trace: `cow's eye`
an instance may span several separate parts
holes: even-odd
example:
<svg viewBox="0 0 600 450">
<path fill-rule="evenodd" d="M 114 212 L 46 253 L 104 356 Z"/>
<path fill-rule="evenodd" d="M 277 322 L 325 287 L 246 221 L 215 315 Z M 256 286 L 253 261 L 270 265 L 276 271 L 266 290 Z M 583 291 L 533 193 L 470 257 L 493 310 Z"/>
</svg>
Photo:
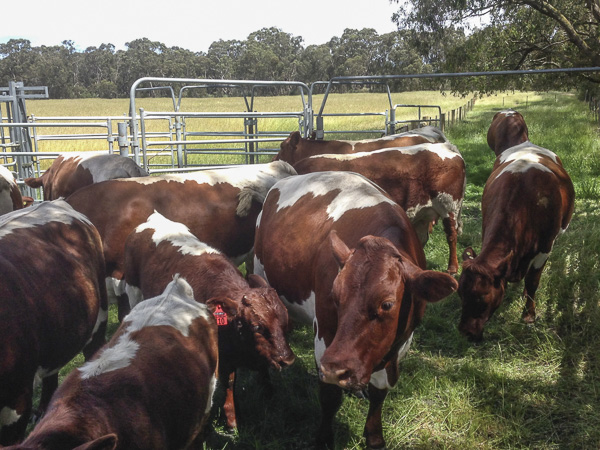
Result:
<svg viewBox="0 0 600 450">
<path fill-rule="evenodd" d="M 257 324 L 252 327 L 252 331 L 256 333 L 261 333 L 263 329 L 263 327 L 259 324 Z"/>
<path fill-rule="evenodd" d="M 381 304 L 381 307 L 382 311 L 389 311 L 393 308 L 394 304 L 394 302 L 390 301 L 386 301 Z"/>
</svg>

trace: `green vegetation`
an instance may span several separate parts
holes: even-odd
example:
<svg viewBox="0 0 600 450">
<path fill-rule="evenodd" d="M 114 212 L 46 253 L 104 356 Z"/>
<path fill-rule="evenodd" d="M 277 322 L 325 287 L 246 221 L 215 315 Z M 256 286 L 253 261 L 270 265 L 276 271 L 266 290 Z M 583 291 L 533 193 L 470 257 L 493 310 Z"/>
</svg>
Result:
<svg viewBox="0 0 600 450">
<path fill-rule="evenodd" d="M 411 351 L 401 364 L 402 378 L 387 398 L 384 409 L 384 434 L 390 449 L 502 449 L 514 448 L 557 449 L 594 449 L 600 447 L 600 228 L 598 224 L 600 157 L 597 127 L 583 104 L 570 94 L 544 95 L 518 93 L 480 98 L 466 121 L 447 129 L 447 137 L 460 148 L 467 165 L 467 190 L 463 212 L 464 230 L 459 239 L 459 253 L 470 244 L 479 250 L 481 226 L 480 202 L 483 187 L 495 158 L 485 142 L 487 129 L 494 113 L 508 107 L 519 110 L 527 121 L 532 142 L 550 149 L 559 155 L 575 182 L 577 199 L 574 217 L 567 232 L 558 239 L 543 275 L 537 297 L 538 321 L 531 326 L 520 321 L 524 303 L 520 298 L 523 285 L 510 285 L 503 304 L 487 325 L 484 340 L 479 346 L 467 342 L 456 330 L 460 314 L 460 300 L 456 294 L 428 308 L 423 322 L 416 332 Z M 311 449 L 320 414 L 312 349 L 312 329 L 300 327 L 291 332 L 290 341 L 299 359 L 292 367 L 272 375 L 273 387 L 269 389 L 258 383 L 255 373 L 241 372 L 238 385 L 239 432 L 227 434 L 215 409 L 206 449 Z M 363 449 L 362 433 L 368 402 L 347 395 L 336 420 L 336 441 L 339 449 Z M 446 268 L 447 246 L 439 224 L 425 248 L 430 269 L 441 270 Z M 112 332 L 117 318 L 111 310 Z M 72 365 L 62 370 L 63 375 L 72 369 Z M 359 104 L 360 111 L 370 108 Z"/>
</svg>

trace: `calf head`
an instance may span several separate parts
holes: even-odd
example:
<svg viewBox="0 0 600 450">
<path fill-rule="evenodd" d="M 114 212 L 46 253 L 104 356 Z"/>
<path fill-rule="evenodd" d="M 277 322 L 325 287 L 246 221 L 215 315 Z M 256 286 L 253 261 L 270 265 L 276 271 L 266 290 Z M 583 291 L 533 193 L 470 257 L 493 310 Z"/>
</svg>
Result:
<svg viewBox="0 0 600 450">
<path fill-rule="evenodd" d="M 333 231 L 330 235 L 334 256 L 341 268 L 333 284 L 332 296 L 337 309 L 337 328 L 332 341 L 325 351 L 320 362 L 320 374 L 321 380 L 355 392 L 362 391 L 367 387 L 373 371 L 382 369 L 386 363 L 396 357 L 400 348 L 410 337 L 423 314 L 426 303 L 438 301 L 456 291 L 457 283 L 449 274 L 421 269 L 403 256 L 389 240 L 380 237 L 368 236 L 362 238 L 352 251 Z"/>
<path fill-rule="evenodd" d="M 231 355 L 237 365 L 256 370 L 260 370 L 269 367 L 280 369 L 292 364 L 296 358 L 288 344 L 285 336 L 289 328 L 289 324 L 287 310 L 274 289 L 268 286 L 265 280 L 256 275 L 249 275 L 248 279 L 250 288 L 245 293 L 239 302 L 231 299 L 221 297 L 208 300 L 206 305 L 215 312 L 219 306 L 226 315 L 224 320 L 216 315 L 219 326 L 219 347 L 221 352 L 224 347 L 228 347 L 224 354 Z"/>
<path fill-rule="evenodd" d="M 462 302 L 462 312 L 458 330 L 472 341 L 481 341 L 483 337 L 483 328 L 503 300 L 506 282 L 505 276 L 512 253 L 493 268 L 485 266 L 478 261 L 475 251 L 470 247 L 463 252 L 463 269 L 459 281 L 458 292 Z"/>
<path fill-rule="evenodd" d="M 522 115 L 516 111 L 512 110 L 507 110 L 496 113 L 493 118 L 487 134 L 487 141 L 489 146 L 497 156 L 505 150 L 509 148 L 522 143 L 528 140 L 528 128 Z"/>
</svg>

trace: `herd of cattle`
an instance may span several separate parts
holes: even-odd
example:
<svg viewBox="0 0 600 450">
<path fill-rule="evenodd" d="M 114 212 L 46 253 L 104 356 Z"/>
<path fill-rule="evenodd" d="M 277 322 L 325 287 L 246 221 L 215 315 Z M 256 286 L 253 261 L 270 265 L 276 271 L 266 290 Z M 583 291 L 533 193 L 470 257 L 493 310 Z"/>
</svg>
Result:
<svg viewBox="0 0 600 450">
<path fill-rule="evenodd" d="M 497 157 L 482 197 L 482 247 L 478 256 L 470 246 L 463 254 L 462 272 L 458 281 L 457 235 L 462 231 L 461 212 L 466 183 L 465 163 L 458 149 L 436 128 L 428 127 L 381 139 L 357 142 L 305 139 L 295 131 L 283 143 L 272 163 L 171 175 L 149 176 L 129 159 L 114 155 L 79 155 L 58 158 L 41 178 L 24 180 L 31 186 L 44 188 L 44 201 L 27 207 L 10 172 L 0 169 L 0 335 L 0 445 L 24 449 L 128 449 L 201 448 L 214 390 L 219 385 L 225 390 L 224 412 L 228 428 L 237 427 L 234 396 L 235 373 L 240 366 L 257 371 L 266 379 L 269 368 L 280 369 L 294 363 L 295 355 L 285 339 L 292 323 L 306 323 L 314 327 L 314 354 L 319 376 L 321 424 L 315 435 L 317 446 L 334 448 L 333 420 L 342 402 L 343 389 L 368 398 L 370 403 L 364 434 L 368 448 L 383 448 L 382 407 L 388 391 L 399 380 L 398 361 L 408 350 L 427 303 L 439 301 L 457 290 L 463 302 L 459 330 L 471 339 L 481 340 L 484 326 L 503 299 L 506 283 L 525 279 L 525 321 L 535 321 L 535 291 L 556 236 L 567 228 L 573 211 L 574 188 L 557 155 L 529 142 L 526 123 L 520 113 L 509 109 L 495 114 L 486 139 Z M 427 270 L 424 250 L 431 228 L 441 218 L 449 249 L 447 272 Z M 104 343 L 110 301 L 118 303 L 120 326 L 108 343 Z M 41 400 L 35 412 L 42 417 L 24 442 L 27 424 L 34 414 L 32 402 L 34 384 L 42 382 Z M 82 349 L 86 362 L 58 384 L 58 371 Z M 243 277 L 237 266 L 245 260 L 251 273 Z"/>
</svg>

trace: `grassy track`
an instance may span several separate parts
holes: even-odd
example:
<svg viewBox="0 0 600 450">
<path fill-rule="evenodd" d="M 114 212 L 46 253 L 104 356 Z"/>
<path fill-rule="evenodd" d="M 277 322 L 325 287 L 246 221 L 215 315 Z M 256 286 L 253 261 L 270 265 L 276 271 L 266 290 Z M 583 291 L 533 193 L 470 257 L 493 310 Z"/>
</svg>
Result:
<svg viewBox="0 0 600 450">
<path fill-rule="evenodd" d="M 600 447 L 600 230 L 598 209 L 600 201 L 600 146 L 597 129 L 583 104 L 568 94 L 537 95 L 530 93 L 480 98 L 466 121 L 447 130 L 447 137 L 460 148 L 467 165 L 467 190 L 463 212 L 464 230 L 458 245 L 459 253 L 468 245 L 480 248 L 481 217 L 480 204 L 482 190 L 495 158 L 484 139 L 493 114 L 502 108 L 513 107 L 523 114 L 528 125 L 532 142 L 550 149 L 559 155 L 575 182 L 577 199 L 574 217 L 567 232 L 558 239 L 543 275 L 537 297 L 538 322 L 526 326 L 520 318 L 524 303 L 520 298 L 522 284 L 510 286 L 503 304 L 486 327 L 484 342 L 478 345 L 469 344 L 456 330 L 460 314 L 460 300 L 456 294 L 429 307 L 408 355 L 401 363 L 402 376 L 396 388 L 389 395 L 384 406 L 384 433 L 390 449 L 594 449 Z M 261 387 L 253 373 L 241 373 L 239 386 L 240 432 L 226 434 L 216 411 L 206 449 L 310 449 L 319 418 L 317 382 L 312 356 L 312 331 L 299 327 L 289 338 L 298 358 L 294 366 L 274 375 L 272 390 Z M 339 449 L 363 449 L 362 431 L 368 405 L 366 401 L 347 396 L 337 417 L 336 440 Z M 429 268 L 445 270 L 447 259 L 447 247 L 442 230 L 438 225 L 426 247 Z M 373 109 L 359 102 L 351 107 L 355 111 Z M 455 107 L 465 102 L 459 98 Z M 116 319 L 112 310 L 113 328 Z"/>
</svg>

